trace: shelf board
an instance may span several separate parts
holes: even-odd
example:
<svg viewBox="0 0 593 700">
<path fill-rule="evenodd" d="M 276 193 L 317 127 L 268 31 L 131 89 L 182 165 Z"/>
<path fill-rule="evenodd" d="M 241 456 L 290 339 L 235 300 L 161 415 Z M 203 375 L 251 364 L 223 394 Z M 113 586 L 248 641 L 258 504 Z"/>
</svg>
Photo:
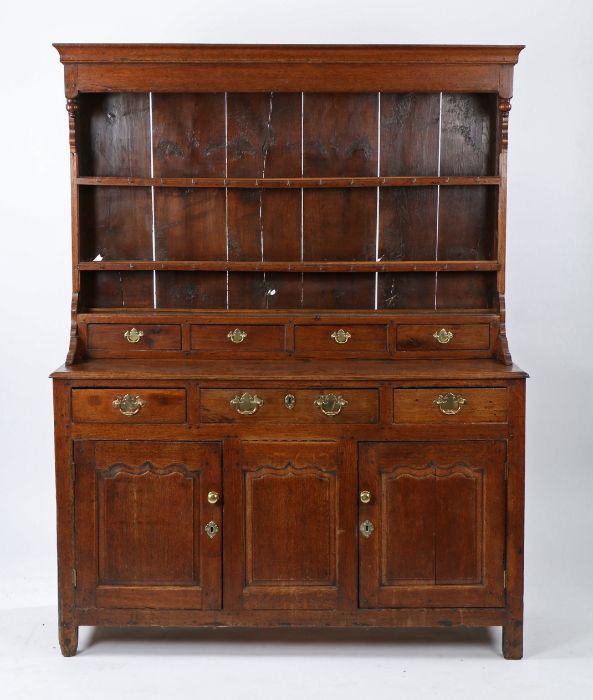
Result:
<svg viewBox="0 0 593 700">
<path fill-rule="evenodd" d="M 287 189 L 296 188 L 347 188 L 431 186 L 482 186 L 486 185 L 495 186 L 500 185 L 500 178 L 495 176 L 476 177 L 472 176 L 440 176 L 354 177 L 307 178 L 302 177 L 284 178 L 175 178 L 104 177 L 85 176 L 76 178 L 79 185 L 110 186 L 200 188 L 273 188 Z"/>
<path fill-rule="evenodd" d="M 502 268 L 497 261 L 482 260 L 468 261 L 369 261 L 297 261 L 287 262 L 265 261 L 179 261 L 114 260 L 108 261 L 79 262 L 78 267 L 80 271 L 200 271 L 242 272 L 362 272 L 472 272 L 497 271 Z"/>
</svg>

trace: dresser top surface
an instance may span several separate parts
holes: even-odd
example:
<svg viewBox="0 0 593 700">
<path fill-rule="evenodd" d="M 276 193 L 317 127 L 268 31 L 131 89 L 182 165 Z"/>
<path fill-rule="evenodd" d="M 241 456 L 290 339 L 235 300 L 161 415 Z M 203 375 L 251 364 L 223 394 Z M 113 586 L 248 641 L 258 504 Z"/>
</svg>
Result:
<svg viewBox="0 0 593 700">
<path fill-rule="evenodd" d="M 82 362 L 68 367 L 62 366 L 50 375 L 57 379 L 73 379 L 202 380 L 225 381 L 241 380 L 256 382 L 292 380 L 322 380 L 330 382 L 348 381 L 465 380 L 502 380 L 527 378 L 527 374 L 515 365 L 505 365 L 494 360 L 409 360 L 399 362 L 372 360 L 244 360 L 240 362 L 219 360 L 209 361 L 181 360 L 133 360 L 96 359 Z"/>
</svg>

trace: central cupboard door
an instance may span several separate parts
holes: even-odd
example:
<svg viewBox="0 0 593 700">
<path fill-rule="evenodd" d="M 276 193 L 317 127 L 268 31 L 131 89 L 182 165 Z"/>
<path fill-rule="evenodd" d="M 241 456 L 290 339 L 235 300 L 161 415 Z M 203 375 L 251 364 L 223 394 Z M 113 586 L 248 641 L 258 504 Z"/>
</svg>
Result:
<svg viewBox="0 0 593 700">
<path fill-rule="evenodd" d="M 359 551 L 360 575 L 360 608 L 415 607 L 500 606 L 504 604 L 505 463 L 506 450 L 504 441 L 362 443 L 360 447 L 359 484 L 361 493 Z"/>
<path fill-rule="evenodd" d="M 225 469 L 224 609 L 279 610 L 333 610 L 355 605 L 355 551 L 356 541 L 354 448 L 349 461 L 343 443 L 327 441 L 237 441 L 227 446 Z"/>
<path fill-rule="evenodd" d="M 83 441 L 75 443 L 74 463 L 75 475 L 76 584 L 77 603 L 82 607 L 186 609 L 220 609 L 221 605 L 221 449 L 218 443 L 137 441 Z"/>
</svg>

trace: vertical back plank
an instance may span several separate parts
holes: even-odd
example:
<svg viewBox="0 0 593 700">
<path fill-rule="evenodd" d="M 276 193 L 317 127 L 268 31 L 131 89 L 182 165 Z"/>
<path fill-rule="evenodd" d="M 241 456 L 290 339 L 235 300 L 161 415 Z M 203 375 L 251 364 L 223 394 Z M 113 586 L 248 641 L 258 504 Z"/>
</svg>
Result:
<svg viewBox="0 0 593 700">
<path fill-rule="evenodd" d="M 437 187 L 395 187 L 380 189 L 379 230 L 379 259 L 388 261 L 409 260 L 434 260 L 436 255 L 437 217 Z"/>
<path fill-rule="evenodd" d="M 98 271 L 81 273 L 81 308 L 153 308 L 153 273 L 141 271 L 128 272 L 108 271 Z"/>
<path fill-rule="evenodd" d="M 80 225 L 81 257 L 85 260 L 94 260 L 97 255 L 101 255 L 104 260 L 152 260 L 152 205 L 150 188 L 98 186 L 79 187 L 80 207 Z"/>
<path fill-rule="evenodd" d="M 381 152 L 380 175 L 387 176 L 426 175 L 434 175 L 438 174 L 440 99 L 439 93 L 381 93 Z"/>
<path fill-rule="evenodd" d="M 225 193 L 223 189 L 194 188 L 181 189 L 173 188 L 155 188 L 155 252 L 157 260 L 225 260 L 226 254 L 225 213 Z"/>
<path fill-rule="evenodd" d="M 377 305 L 379 309 L 433 309 L 435 300 L 436 273 L 417 272 L 405 273 L 378 273 Z"/>
<path fill-rule="evenodd" d="M 149 95 L 142 93 L 101 93 L 99 94 L 80 94 L 79 99 L 80 108 L 77 129 L 77 139 L 79 146 L 79 175 L 130 177 L 150 177 L 150 132 Z"/>
<path fill-rule="evenodd" d="M 496 258 L 496 236 L 495 231 L 496 209 L 496 192 L 494 188 L 474 186 L 468 187 L 447 186 L 440 188 L 438 258 L 442 260 L 480 260 Z"/>
<path fill-rule="evenodd" d="M 377 175 L 378 166 L 378 93 L 356 94 L 317 93 L 304 95 L 303 104 L 303 173 L 304 177 L 367 176 Z M 377 195 L 374 189 L 313 190 L 303 192 L 303 256 L 305 260 L 374 260 L 376 253 L 376 231 Z M 348 299 L 357 305 L 349 308 L 374 308 L 374 275 L 356 276 L 335 275 L 322 278 L 317 275 L 304 275 L 304 305 L 319 308 L 331 303 L 336 304 L 326 308 L 338 308 Z M 363 300 L 369 300 L 369 307 L 360 305 Z M 328 288 L 339 283 L 340 289 Z"/>
<path fill-rule="evenodd" d="M 227 98 L 228 177 L 293 177 L 301 174 L 301 97 L 299 93 L 256 93 L 252 94 L 229 94 Z M 301 216 L 301 195 L 299 191 L 241 190 L 228 189 L 228 247 L 230 260 L 300 260 Z M 284 280 L 282 275 L 276 274 L 271 278 L 263 273 L 229 273 L 229 308 L 266 308 L 281 303 L 290 308 L 300 305 L 301 292 L 292 276 Z"/>
<path fill-rule="evenodd" d="M 438 274 L 436 302 L 437 309 L 455 308 L 472 309 L 490 309 L 494 308 L 496 288 L 496 273 L 472 272 L 443 272 Z"/>
<path fill-rule="evenodd" d="M 224 113 L 224 93 L 178 94 L 162 94 L 156 93 L 152 95 L 153 157 L 155 177 L 225 177 L 225 136 Z"/>
<path fill-rule="evenodd" d="M 226 272 L 175 272 L 157 271 L 156 276 L 156 302 L 157 308 L 226 308 Z"/>
<path fill-rule="evenodd" d="M 444 176 L 476 176 L 492 174 L 494 170 L 493 147 L 496 107 L 495 96 L 488 94 L 443 93 L 442 100 L 441 131 L 441 151 L 440 174 Z"/>
</svg>

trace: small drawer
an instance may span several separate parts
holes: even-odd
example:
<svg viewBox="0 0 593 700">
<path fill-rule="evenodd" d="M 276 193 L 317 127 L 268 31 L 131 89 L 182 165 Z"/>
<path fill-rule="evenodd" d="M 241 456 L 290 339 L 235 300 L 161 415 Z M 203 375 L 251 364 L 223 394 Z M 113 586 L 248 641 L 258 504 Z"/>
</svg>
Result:
<svg viewBox="0 0 593 700">
<path fill-rule="evenodd" d="M 394 423 L 460 423 L 464 424 L 479 423 L 507 423 L 508 401 L 507 388 L 475 388 L 453 387 L 451 388 L 404 389 L 394 389 Z"/>
<path fill-rule="evenodd" d="M 332 355 L 347 354 L 360 352 L 365 353 L 386 353 L 388 349 L 388 334 L 387 325 L 377 324 L 358 325 L 346 324 L 344 325 L 296 325 L 295 330 L 295 353 L 302 355 L 307 355 L 321 353 Z"/>
<path fill-rule="evenodd" d="M 114 388 L 112 389 L 72 389 L 72 417 L 75 422 L 117 423 L 184 423 L 186 419 L 186 389 L 154 389 Z"/>
<path fill-rule="evenodd" d="M 488 323 L 474 324 L 401 324 L 397 325 L 396 350 L 402 352 L 422 352 L 462 350 L 488 350 L 490 346 L 490 327 Z"/>
<path fill-rule="evenodd" d="M 283 352 L 285 348 L 285 327 L 281 325 L 235 325 L 201 324 L 191 326 L 191 350 L 206 351 L 257 352 Z"/>
<path fill-rule="evenodd" d="M 144 351 L 165 350 L 181 350 L 181 325 L 169 324 L 104 324 L 90 323 L 87 330 L 87 343 L 89 351 L 98 350 L 111 350 L 129 353 L 135 353 Z"/>
<path fill-rule="evenodd" d="M 200 418 L 203 423 L 244 423 L 257 422 L 295 424 L 356 423 L 362 424 L 377 423 L 379 407 L 378 391 L 374 389 L 313 389 L 293 390 L 250 388 L 238 389 L 202 389 L 200 401 Z"/>
</svg>

